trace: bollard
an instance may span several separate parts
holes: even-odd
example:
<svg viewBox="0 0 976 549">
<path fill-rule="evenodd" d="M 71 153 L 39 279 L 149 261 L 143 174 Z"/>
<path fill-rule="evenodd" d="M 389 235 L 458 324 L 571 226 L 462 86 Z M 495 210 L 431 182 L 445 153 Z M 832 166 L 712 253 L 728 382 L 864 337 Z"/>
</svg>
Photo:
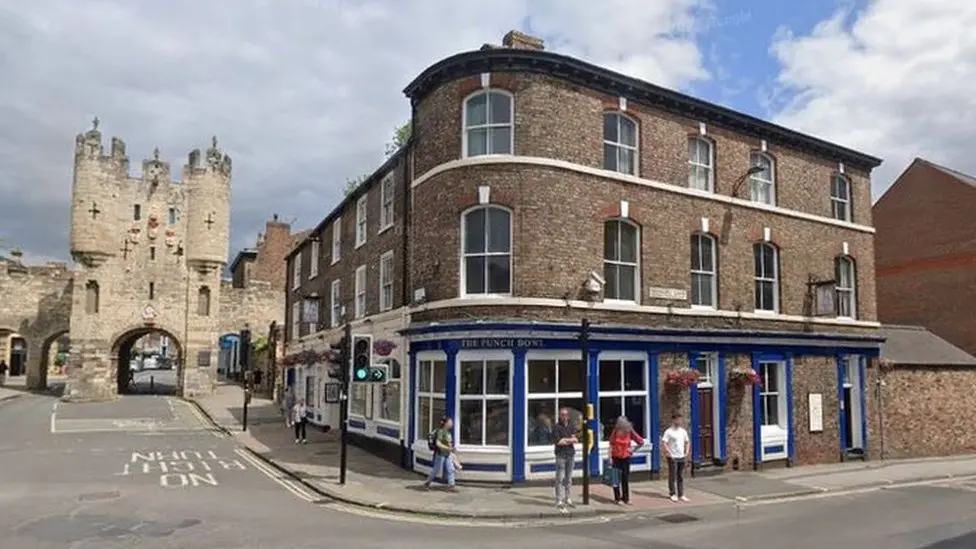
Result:
<svg viewBox="0 0 976 549">
<path fill-rule="evenodd" d="M 154 393 L 154 376 L 150 376 L 150 392 L 153 393 Z"/>
</svg>

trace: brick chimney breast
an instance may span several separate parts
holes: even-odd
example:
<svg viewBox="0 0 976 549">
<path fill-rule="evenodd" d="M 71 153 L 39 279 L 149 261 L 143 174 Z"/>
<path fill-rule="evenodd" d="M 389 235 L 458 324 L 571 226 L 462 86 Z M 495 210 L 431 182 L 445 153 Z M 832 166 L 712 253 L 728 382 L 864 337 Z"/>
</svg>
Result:
<svg viewBox="0 0 976 549">
<path fill-rule="evenodd" d="M 502 42 L 504 47 L 515 49 L 542 51 L 545 49 L 543 39 L 537 37 L 531 36 L 516 30 L 513 30 L 504 35 Z"/>
</svg>

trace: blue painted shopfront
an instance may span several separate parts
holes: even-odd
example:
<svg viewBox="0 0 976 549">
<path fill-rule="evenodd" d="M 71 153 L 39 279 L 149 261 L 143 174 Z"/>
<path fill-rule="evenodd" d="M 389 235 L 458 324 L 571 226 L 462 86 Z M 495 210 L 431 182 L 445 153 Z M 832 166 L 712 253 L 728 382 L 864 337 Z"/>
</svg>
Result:
<svg viewBox="0 0 976 549">
<path fill-rule="evenodd" d="M 536 361 L 580 360 L 579 324 L 466 322 L 412 326 L 402 332 L 409 342 L 409 410 L 406 426 L 410 462 L 418 472 L 428 471 L 432 460 L 425 443 L 428 425 L 419 425 L 420 420 L 429 422 L 436 399 L 446 415 L 456 419 L 455 440 L 459 440 L 459 406 L 472 404 L 459 388 L 459 365 L 463 362 L 491 361 L 508 363 L 507 396 L 489 397 L 508 404 L 507 441 L 494 441 L 458 446 L 466 477 L 476 480 L 519 482 L 547 477 L 555 470 L 551 447 L 530 444 L 533 394 L 529 386 L 528 363 Z M 872 336 L 778 332 L 687 331 L 596 325 L 591 328 L 589 361 L 584 366 L 589 399 L 594 408 L 594 418 L 588 425 L 602 442 L 601 406 L 616 406 L 625 411 L 629 402 L 643 402 L 642 416 L 636 423 L 651 446 L 637 450 L 631 464 L 635 471 L 659 472 L 663 461 L 658 442 L 662 431 L 659 377 L 659 360 L 664 353 L 685 353 L 692 368 L 704 354 L 718 358 L 710 384 L 718 403 L 725 403 L 728 389 L 725 357 L 731 354 L 751 356 L 755 371 L 777 368 L 787 403 L 793 401 L 793 357 L 807 355 L 834 357 L 859 357 L 860 420 L 865 419 L 863 389 L 865 358 L 877 356 L 881 338 Z M 784 436 L 781 444 L 763 423 L 762 399 L 769 396 L 752 387 L 754 457 L 756 462 L 795 458 L 794 436 Z M 616 369 L 615 362 L 621 362 L 621 380 L 640 363 L 644 378 L 638 392 L 635 383 L 608 394 L 600 368 Z M 709 448 L 709 457 L 722 463 L 727 457 L 727 416 L 724 404 L 718 404 L 714 419 L 715 448 Z M 689 388 L 690 412 L 688 419 L 694 461 L 699 462 L 705 453 L 698 432 L 698 386 Z M 607 450 L 605 444 L 595 444 L 587 458 L 592 474 L 598 475 Z M 436 370 L 435 362 L 444 365 L 442 392 L 431 388 L 436 374 L 431 374 L 431 384 L 419 383 L 420 373 Z M 793 406 L 786 406 L 784 421 L 786 434 L 793 431 Z M 862 444 L 866 444 L 866 423 L 859 428 Z M 582 470 L 584 455 L 578 446 L 578 471 Z M 839 366 L 838 391 L 844 378 Z M 478 421 L 488 424 L 487 412 Z"/>
</svg>

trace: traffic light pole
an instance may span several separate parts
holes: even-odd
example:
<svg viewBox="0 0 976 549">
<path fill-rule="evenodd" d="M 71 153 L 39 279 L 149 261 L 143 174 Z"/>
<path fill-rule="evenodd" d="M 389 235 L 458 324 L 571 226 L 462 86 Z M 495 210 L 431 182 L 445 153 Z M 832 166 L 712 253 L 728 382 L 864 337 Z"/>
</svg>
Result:
<svg viewBox="0 0 976 549">
<path fill-rule="evenodd" d="M 250 381 L 251 383 L 250 367 L 251 355 L 250 357 L 251 335 L 250 329 L 245 324 L 245 329 L 241 330 L 239 338 L 238 351 L 239 362 L 242 370 L 244 385 L 243 398 L 244 396 L 242 415 L 242 431 L 247 431 L 248 421 L 248 409 L 251 397 Z"/>
<path fill-rule="evenodd" d="M 589 505 L 590 495 L 590 436 L 591 432 L 590 427 L 593 407 L 589 404 L 589 349 L 590 321 L 584 317 L 581 323 L 581 331 L 579 336 L 581 349 L 581 358 L 585 374 L 582 395 L 585 412 L 585 418 L 582 433 L 583 460 L 582 483 L 582 505 Z"/>
<path fill-rule="evenodd" d="M 351 325 L 346 322 L 343 335 L 343 344 L 345 349 L 347 349 L 346 358 L 341 366 L 342 375 L 341 379 L 342 387 L 340 398 L 340 449 L 339 472 L 339 485 L 345 485 L 347 473 L 348 441 L 348 409 L 349 403 L 350 381 L 352 373 L 352 363 L 353 357 Z"/>
</svg>

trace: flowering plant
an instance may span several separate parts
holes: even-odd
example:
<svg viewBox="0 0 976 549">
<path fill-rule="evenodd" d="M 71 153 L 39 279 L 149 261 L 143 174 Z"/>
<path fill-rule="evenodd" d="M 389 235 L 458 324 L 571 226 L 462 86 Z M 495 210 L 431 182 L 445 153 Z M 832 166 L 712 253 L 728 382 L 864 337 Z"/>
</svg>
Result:
<svg viewBox="0 0 976 549">
<path fill-rule="evenodd" d="M 291 367 L 299 364 L 309 366 L 320 363 L 327 362 L 334 362 L 333 355 L 331 351 L 318 352 L 310 349 L 306 349 L 286 356 L 281 359 L 280 365 L 284 367 Z"/>
<path fill-rule="evenodd" d="M 681 369 L 669 372 L 666 377 L 665 383 L 670 386 L 685 388 L 688 388 L 697 383 L 700 377 L 700 372 L 696 369 L 686 367 Z"/>
<path fill-rule="evenodd" d="M 735 368 L 730 371 L 729 378 L 731 382 L 740 384 L 744 386 L 747 385 L 751 386 L 753 385 L 762 387 L 763 383 L 761 376 L 752 368 Z"/>
</svg>

